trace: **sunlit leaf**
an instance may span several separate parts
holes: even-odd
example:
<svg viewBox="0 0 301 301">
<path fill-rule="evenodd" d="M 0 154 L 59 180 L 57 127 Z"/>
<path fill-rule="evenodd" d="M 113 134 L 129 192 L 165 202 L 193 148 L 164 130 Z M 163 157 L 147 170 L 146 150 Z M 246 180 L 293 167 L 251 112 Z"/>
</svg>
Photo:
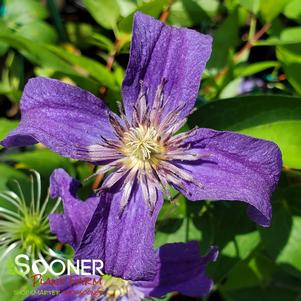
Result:
<svg viewBox="0 0 301 301">
<path fill-rule="evenodd" d="M 284 14 L 289 18 L 300 20 L 301 20 L 301 10 L 300 1 L 298 0 L 292 0 L 285 6 L 284 10 Z"/>
<path fill-rule="evenodd" d="M 139 11 L 155 17 L 159 17 L 160 13 L 164 7 L 167 3 L 167 0 L 151 0 L 138 6 L 137 9 Z M 131 32 L 133 20 L 134 12 L 129 15 L 121 20 L 118 25 L 119 30 L 123 32 Z"/>
<path fill-rule="evenodd" d="M 117 21 L 120 15 L 120 10 L 118 4 L 116 0 L 84 0 L 84 3 L 87 8 L 96 21 L 102 26 L 109 29 L 114 29 L 112 28 L 116 27 Z"/>
<path fill-rule="evenodd" d="M 282 152 L 284 165 L 294 168 L 301 168 L 301 159 L 300 155 L 301 141 L 301 99 L 287 96 L 269 95 L 263 95 L 259 96 L 252 96 L 240 97 L 218 101 L 203 106 L 194 114 L 190 120 L 190 124 L 221 130 L 228 130 L 235 131 L 252 136 L 273 141 L 278 144 Z"/>
<path fill-rule="evenodd" d="M 278 16 L 286 5 L 288 4 L 290 0 L 260 0 L 260 10 L 263 17 L 267 22 L 271 22 L 274 18 Z"/>
</svg>

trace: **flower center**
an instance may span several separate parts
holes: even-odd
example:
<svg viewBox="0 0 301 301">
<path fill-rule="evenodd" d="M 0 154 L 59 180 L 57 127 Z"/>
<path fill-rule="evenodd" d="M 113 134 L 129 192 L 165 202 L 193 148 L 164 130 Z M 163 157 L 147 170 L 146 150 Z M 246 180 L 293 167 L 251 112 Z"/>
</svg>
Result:
<svg viewBox="0 0 301 301">
<path fill-rule="evenodd" d="M 48 227 L 43 227 L 42 221 L 40 217 L 36 214 L 28 213 L 28 215 L 24 217 L 25 218 L 21 220 L 19 227 L 19 234 L 21 239 L 23 239 L 23 246 L 25 250 L 30 247 L 32 248 L 41 249 L 43 248 L 47 240 L 48 231 Z"/>
<path fill-rule="evenodd" d="M 104 275 L 102 279 L 102 288 L 106 297 L 106 300 L 113 301 L 118 300 L 125 296 L 127 296 L 129 288 L 129 282 L 120 278 L 118 278 L 108 275 Z"/>
<path fill-rule="evenodd" d="M 162 153 L 164 147 L 160 143 L 160 138 L 155 128 L 151 127 L 146 127 L 142 125 L 137 126 L 139 127 L 134 128 L 130 128 L 129 131 L 124 133 L 123 142 L 123 146 L 122 150 L 125 155 L 134 159 L 141 161 L 150 161 L 156 157 L 156 155 Z"/>
</svg>

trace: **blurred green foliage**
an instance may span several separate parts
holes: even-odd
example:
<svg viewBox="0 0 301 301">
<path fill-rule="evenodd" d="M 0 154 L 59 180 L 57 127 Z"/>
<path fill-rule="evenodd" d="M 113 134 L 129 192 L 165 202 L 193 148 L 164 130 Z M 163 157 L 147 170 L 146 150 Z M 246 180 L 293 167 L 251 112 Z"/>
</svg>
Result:
<svg viewBox="0 0 301 301">
<path fill-rule="evenodd" d="M 211 265 L 209 271 L 215 281 L 215 290 L 204 300 L 247 301 L 301 301 L 301 68 L 301 4 L 299 0 L 96 0 L 71 1 L 6 0 L 0 2 L 0 78 L 0 139 L 18 124 L 20 95 L 28 78 L 40 75 L 59 79 L 88 90 L 104 99 L 113 110 L 121 97 L 121 85 L 128 59 L 133 13 L 139 10 L 162 20 L 171 25 L 190 27 L 202 32 L 209 33 L 214 37 L 213 52 L 203 76 L 201 88 L 197 102 L 199 109 L 189 120 L 189 126 L 209 127 L 221 130 L 231 130 L 274 141 L 279 145 L 283 153 L 284 167 L 280 185 L 273 197 L 273 222 L 270 229 L 262 229 L 247 219 L 244 205 L 233 202 L 209 202 L 189 203 L 183 197 L 176 195 L 172 204 L 166 203 L 159 217 L 156 241 L 157 246 L 167 242 L 183 241 L 195 239 L 199 240 L 203 254 L 213 243 L 220 248 L 221 254 L 217 262 Z M 14 178 L 25 181 L 26 177 L 21 168 L 33 168 L 40 172 L 46 185 L 51 171 L 61 166 L 81 181 L 91 173 L 94 167 L 84 163 L 62 158 L 39 145 L 24 149 L 0 150 L 0 189 L 6 189 Z M 0 277 L 2 285 L 0 300 L 22 300 L 22 296 L 13 296 L 14 291 L 29 288 L 21 278 L 9 275 L 2 263 Z M 82 192 L 83 196 L 91 191 L 91 182 L 87 182 Z M 167 296 L 166 300 L 188 300 L 182 296 Z"/>
</svg>

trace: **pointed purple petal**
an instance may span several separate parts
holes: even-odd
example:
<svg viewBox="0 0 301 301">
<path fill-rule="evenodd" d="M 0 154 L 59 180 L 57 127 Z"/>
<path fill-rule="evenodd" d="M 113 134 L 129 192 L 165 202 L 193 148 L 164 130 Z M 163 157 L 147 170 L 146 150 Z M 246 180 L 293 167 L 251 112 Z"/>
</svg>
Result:
<svg viewBox="0 0 301 301">
<path fill-rule="evenodd" d="M 101 200 L 90 223 L 85 232 L 81 243 L 75 255 L 77 259 L 84 258 L 102 259 L 105 265 L 104 269 L 106 273 L 114 276 L 132 280 L 145 280 L 153 278 L 156 271 L 158 258 L 153 248 L 155 225 L 158 213 L 162 205 L 163 200 L 162 195 L 158 195 L 158 199 L 154 211 L 151 212 L 149 206 L 144 202 L 141 188 L 135 185 L 128 203 L 123 212 L 120 209 L 121 192 L 101 194 Z"/>
<path fill-rule="evenodd" d="M 50 193 L 53 198 L 61 197 L 64 204 L 64 214 L 53 214 L 49 215 L 49 221 L 52 232 L 56 234 L 59 240 L 63 243 L 69 243 L 75 250 L 79 244 L 85 229 L 87 226 L 99 201 L 98 197 L 93 197 L 88 199 L 84 202 L 76 198 L 76 192 L 80 183 L 73 179 L 62 169 L 58 169 L 53 172 L 50 181 Z"/>
<path fill-rule="evenodd" d="M 167 80 L 164 89 L 164 95 L 165 99 L 169 98 L 168 103 L 165 108 L 167 113 L 181 102 L 185 102 L 186 106 L 183 110 L 181 117 L 187 115 L 193 107 L 197 96 L 202 73 L 209 58 L 211 51 L 212 38 L 208 35 L 204 35 L 192 30 L 167 26 L 151 17 L 138 12 L 134 16 L 133 35 L 131 46 L 130 58 L 122 88 L 124 104 L 127 116 L 131 118 L 133 107 L 138 97 L 141 79 L 148 90 L 148 103 L 152 103 L 157 89 L 163 79 Z"/>
<path fill-rule="evenodd" d="M 195 136 L 186 141 L 187 145 L 191 144 L 191 149 L 198 153 L 204 154 L 205 158 L 190 163 L 189 161 L 179 163 L 178 166 L 191 171 L 193 176 L 202 183 L 203 188 L 190 183 L 186 183 L 186 190 L 182 192 L 191 200 L 201 200 L 205 199 L 214 200 L 239 200 L 245 202 L 250 205 L 248 211 L 250 218 L 262 226 L 269 226 L 271 219 L 271 209 L 270 198 L 279 180 L 282 164 L 281 153 L 277 145 L 269 141 L 254 138 L 240 134 L 229 132 L 222 132 L 209 129 L 198 129 Z"/>
<path fill-rule="evenodd" d="M 99 99 L 90 93 L 77 87 L 53 79 L 38 77 L 29 80 L 25 87 L 21 101 L 21 111 L 22 117 L 19 127 L 11 132 L 1 143 L 4 147 L 25 146 L 40 142 L 56 152 L 64 156 L 81 159 L 76 151 L 78 147 L 83 147 L 100 142 L 101 136 L 112 137 L 112 129 L 108 120 L 107 109 L 104 103 Z"/>
<path fill-rule="evenodd" d="M 207 295 L 211 290 L 213 283 L 206 275 L 205 270 L 208 263 L 215 261 L 218 255 L 218 250 L 214 247 L 211 248 L 209 252 L 205 257 L 201 257 L 198 242 L 195 241 L 187 243 L 166 244 L 159 249 L 160 263 L 160 268 L 154 280 L 153 281 L 139 282 L 134 283 L 135 286 L 148 297 L 161 297 L 170 292 L 179 292 L 186 296 L 197 297 Z"/>
</svg>

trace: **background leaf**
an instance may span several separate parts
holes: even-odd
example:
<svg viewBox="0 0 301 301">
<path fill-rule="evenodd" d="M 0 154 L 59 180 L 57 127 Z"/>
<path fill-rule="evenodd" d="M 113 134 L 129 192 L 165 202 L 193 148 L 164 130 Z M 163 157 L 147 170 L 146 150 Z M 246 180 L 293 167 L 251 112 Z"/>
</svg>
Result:
<svg viewBox="0 0 301 301">
<path fill-rule="evenodd" d="M 227 99 L 211 103 L 202 107 L 191 117 L 190 122 L 192 126 L 197 125 L 201 127 L 205 127 L 223 130 L 237 131 L 241 133 L 264 139 L 271 140 L 278 144 L 282 152 L 284 164 L 292 168 L 301 168 L 301 159 L 299 153 L 301 145 L 301 99 L 292 97 L 282 96 L 260 95 L 262 96 L 250 96 Z"/>
<path fill-rule="evenodd" d="M 94 0 L 85 0 L 84 2 L 87 8 L 96 21 L 102 26 L 108 29 L 112 29 L 116 27 L 117 21 L 120 15 L 120 11 L 117 0 L 104 0 L 100 1 Z"/>
</svg>

